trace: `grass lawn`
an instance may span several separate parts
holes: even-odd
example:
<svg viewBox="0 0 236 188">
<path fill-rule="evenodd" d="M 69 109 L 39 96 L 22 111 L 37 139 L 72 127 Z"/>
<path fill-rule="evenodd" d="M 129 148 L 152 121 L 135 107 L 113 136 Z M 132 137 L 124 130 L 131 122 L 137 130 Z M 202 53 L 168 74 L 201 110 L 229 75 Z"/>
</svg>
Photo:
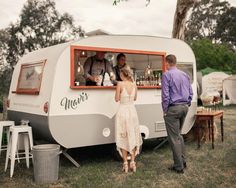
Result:
<svg viewBox="0 0 236 188">
<path fill-rule="evenodd" d="M 6 174 L 4 171 L 5 152 L 2 152 L 0 159 L 0 187 L 8 188 L 19 187 L 83 187 L 87 188 L 104 187 L 156 187 L 175 188 L 184 187 L 189 188 L 210 187 L 230 187 L 228 188 L 236 187 L 236 106 L 224 108 L 224 133 L 224 143 L 221 142 L 219 134 L 215 142 L 215 149 L 211 150 L 211 143 L 204 143 L 198 151 L 196 141 L 186 141 L 187 163 L 188 166 L 184 174 L 177 174 L 169 171 L 167 167 L 172 164 L 172 155 L 168 144 L 163 145 L 159 150 L 153 152 L 153 148 L 159 143 L 156 139 L 146 141 L 143 147 L 143 151 L 137 162 L 138 169 L 136 173 L 132 173 L 124 174 L 121 170 L 122 162 L 115 161 L 110 153 L 111 145 L 103 146 L 82 148 L 69 151 L 72 156 L 80 163 L 81 167 L 77 168 L 72 165 L 69 161 L 62 156 L 60 158 L 60 163 L 59 180 L 52 184 L 36 185 L 33 180 L 33 166 L 27 169 L 23 160 L 20 164 L 16 163 L 13 178 L 9 178 L 9 166 Z M 217 121 L 218 129 L 220 135 L 219 121 Z"/>
</svg>

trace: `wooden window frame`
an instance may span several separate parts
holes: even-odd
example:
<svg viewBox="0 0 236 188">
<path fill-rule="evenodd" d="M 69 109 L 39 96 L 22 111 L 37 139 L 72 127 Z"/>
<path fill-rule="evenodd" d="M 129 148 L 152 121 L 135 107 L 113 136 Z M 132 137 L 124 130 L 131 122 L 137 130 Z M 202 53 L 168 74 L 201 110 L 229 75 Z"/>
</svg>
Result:
<svg viewBox="0 0 236 188">
<path fill-rule="evenodd" d="M 42 81 L 43 75 L 45 64 L 47 60 L 45 59 L 46 60 L 41 60 L 36 62 L 30 63 L 26 63 L 21 65 L 20 73 L 18 79 L 16 91 L 14 91 L 11 93 L 22 94 L 35 95 L 39 95 Z M 39 85 L 37 88 L 20 88 L 20 85 L 22 73 L 24 69 L 30 67 L 34 67 L 38 66 L 40 65 L 42 66 L 42 70 L 40 78 Z"/>
<path fill-rule="evenodd" d="M 74 54 L 75 50 L 86 51 L 95 51 L 93 52 L 100 51 L 106 52 L 121 53 L 133 54 L 148 55 L 154 55 L 161 56 L 162 58 L 162 72 L 165 72 L 167 68 L 165 59 L 166 55 L 166 52 L 147 51 L 137 50 L 124 49 L 110 48 L 95 47 L 83 46 L 78 46 L 72 45 L 70 48 L 70 88 L 73 89 L 111 89 L 117 87 L 115 86 L 75 86 L 74 83 L 74 63 L 75 58 Z M 138 88 L 145 89 L 152 89 L 161 88 L 161 86 L 137 86 Z"/>
</svg>

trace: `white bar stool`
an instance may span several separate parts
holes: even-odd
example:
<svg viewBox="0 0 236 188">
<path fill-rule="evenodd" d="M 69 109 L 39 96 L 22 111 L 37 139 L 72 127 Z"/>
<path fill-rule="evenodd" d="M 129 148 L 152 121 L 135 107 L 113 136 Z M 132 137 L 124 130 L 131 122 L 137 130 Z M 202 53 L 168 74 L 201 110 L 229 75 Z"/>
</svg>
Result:
<svg viewBox="0 0 236 188">
<path fill-rule="evenodd" d="M 10 133 L 9 129 L 10 127 L 15 125 L 14 121 L 0 121 L 0 154 L 1 156 L 1 151 L 3 150 L 7 150 L 7 145 L 6 146 L 2 146 L 2 134 L 4 129 L 6 130 L 7 136 L 7 144 L 9 143 L 9 137 Z"/>
<path fill-rule="evenodd" d="M 33 144 L 32 129 L 30 126 L 22 125 L 18 125 L 20 126 L 14 126 L 10 127 L 10 137 L 7 149 L 6 159 L 5 166 L 5 171 L 7 170 L 8 162 L 9 158 L 11 160 L 10 175 L 11 178 L 13 175 L 14 170 L 15 160 L 20 159 L 26 159 L 27 168 L 29 168 L 29 158 L 32 158 L 32 156 L 33 155 L 29 154 L 29 146 L 32 151 Z M 25 152 L 21 153 L 17 153 L 20 154 L 25 154 L 25 156 L 16 158 L 17 151 L 17 147 L 18 139 L 19 134 L 23 134 L 24 138 L 24 142 Z"/>
</svg>

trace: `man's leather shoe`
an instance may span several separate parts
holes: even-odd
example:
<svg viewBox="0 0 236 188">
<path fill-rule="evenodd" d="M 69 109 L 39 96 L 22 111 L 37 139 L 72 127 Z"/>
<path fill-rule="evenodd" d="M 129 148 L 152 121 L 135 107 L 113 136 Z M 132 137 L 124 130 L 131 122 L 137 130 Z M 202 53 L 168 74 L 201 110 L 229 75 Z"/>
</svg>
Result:
<svg viewBox="0 0 236 188">
<path fill-rule="evenodd" d="M 184 172 L 184 170 L 183 169 L 179 170 L 177 169 L 173 166 L 169 167 L 168 169 L 177 173 L 183 174 Z"/>
</svg>

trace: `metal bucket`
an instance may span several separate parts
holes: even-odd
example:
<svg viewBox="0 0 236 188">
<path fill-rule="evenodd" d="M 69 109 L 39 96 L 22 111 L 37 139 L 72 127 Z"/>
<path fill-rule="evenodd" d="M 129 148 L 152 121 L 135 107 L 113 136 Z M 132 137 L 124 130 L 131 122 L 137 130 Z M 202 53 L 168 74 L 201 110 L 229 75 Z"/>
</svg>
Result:
<svg viewBox="0 0 236 188">
<path fill-rule="evenodd" d="M 33 146 L 32 152 L 33 154 L 34 176 L 35 182 L 38 183 L 50 183 L 54 182 L 58 180 L 59 164 L 59 154 L 61 153 L 60 150 L 60 145 L 54 144 L 43 144 L 41 145 L 37 145 Z"/>
</svg>

